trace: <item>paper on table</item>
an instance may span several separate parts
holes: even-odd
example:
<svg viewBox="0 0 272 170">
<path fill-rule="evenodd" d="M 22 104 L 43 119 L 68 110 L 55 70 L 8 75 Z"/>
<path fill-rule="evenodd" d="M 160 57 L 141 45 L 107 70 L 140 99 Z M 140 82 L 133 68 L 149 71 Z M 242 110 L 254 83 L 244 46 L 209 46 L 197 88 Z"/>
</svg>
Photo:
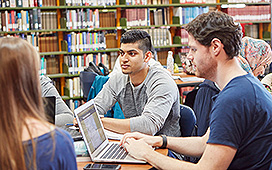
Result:
<svg viewBox="0 0 272 170">
<path fill-rule="evenodd" d="M 111 131 L 104 129 L 105 131 L 106 136 L 107 134 L 108 139 L 117 140 L 121 140 L 123 138 L 123 134 L 121 134 Z"/>
<path fill-rule="evenodd" d="M 195 77 L 183 77 L 185 78 L 180 78 L 180 80 L 184 82 L 191 81 L 204 81 L 204 79 L 203 78 Z"/>
<path fill-rule="evenodd" d="M 171 77 L 175 80 L 180 79 L 180 76 L 176 76 L 172 75 Z"/>
</svg>

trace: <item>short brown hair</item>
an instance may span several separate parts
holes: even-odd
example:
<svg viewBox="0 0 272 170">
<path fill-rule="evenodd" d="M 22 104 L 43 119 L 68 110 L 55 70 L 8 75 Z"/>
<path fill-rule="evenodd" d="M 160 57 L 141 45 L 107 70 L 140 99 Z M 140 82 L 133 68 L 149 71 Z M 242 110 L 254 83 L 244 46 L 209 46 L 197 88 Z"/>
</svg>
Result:
<svg viewBox="0 0 272 170">
<path fill-rule="evenodd" d="M 215 38 L 217 38 L 223 43 L 226 54 L 231 58 L 235 57 L 233 56 L 238 56 L 240 50 L 242 34 L 241 28 L 239 24 L 235 24 L 232 17 L 222 12 L 218 11 L 214 12 L 210 12 L 199 15 L 193 20 L 185 26 L 186 31 L 190 34 L 201 44 L 205 46 L 209 46 L 211 45 L 211 41 Z"/>
</svg>

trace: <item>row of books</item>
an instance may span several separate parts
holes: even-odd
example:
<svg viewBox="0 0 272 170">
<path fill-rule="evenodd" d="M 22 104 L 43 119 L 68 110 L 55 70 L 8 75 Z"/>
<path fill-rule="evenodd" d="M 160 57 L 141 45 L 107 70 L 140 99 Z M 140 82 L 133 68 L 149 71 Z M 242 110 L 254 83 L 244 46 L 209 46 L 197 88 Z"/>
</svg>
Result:
<svg viewBox="0 0 272 170">
<path fill-rule="evenodd" d="M 44 35 L 37 33 L 25 34 L 21 33 L 23 34 L 18 34 L 8 35 L 6 36 L 10 36 L 19 37 L 26 40 L 27 41 L 31 44 L 32 44 L 35 49 L 39 52 L 54 52 L 59 51 L 58 46 L 58 39 L 56 34 L 42 34 Z"/>
<path fill-rule="evenodd" d="M 55 0 L 42 0 L 42 6 L 57 6 L 57 1 Z"/>
<path fill-rule="evenodd" d="M 183 28 L 179 29 L 176 31 L 176 36 L 179 36 L 181 40 L 181 42 L 180 43 L 184 45 L 188 45 L 188 32 Z"/>
<path fill-rule="evenodd" d="M 57 29 L 58 28 L 57 23 L 57 12 L 55 11 L 43 11 L 45 12 L 41 12 L 41 24 L 42 22 L 41 26 L 43 30 L 53 29 Z M 39 12 L 38 15 L 39 17 Z"/>
<path fill-rule="evenodd" d="M 205 13 L 209 12 L 209 8 L 208 6 L 206 7 L 178 7 L 174 8 L 173 13 L 173 15 L 179 17 L 179 23 L 182 24 L 187 24 L 191 21 L 197 16 L 203 13 Z"/>
<path fill-rule="evenodd" d="M 270 0 L 228 0 L 228 3 L 255 3 L 266 2 L 270 2 Z"/>
<path fill-rule="evenodd" d="M 97 9 L 93 10 L 89 9 L 84 10 L 82 9 L 78 9 L 74 10 L 67 10 L 66 13 L 66 27 L 69 29 L 73 29 L 90 28 L 99 28 L 99 10 Z"/>
<path fill-rule="evenodd" d="M 66 5 L 69 6 L 111 6 L 116 4 L 116 0 L 66 0 Z"/>
<path fill-rule="evenodd" d="M 189 53 L 190 48 L 187 46 L 185 46 L 180 48 L 179 47 L 178 52 L 182 54 L 185 54 Z"/>
<path fill-rule="evenodd" d="M 97 66 L 100 63 L 104 64 L 108 69 L 109 67 L 109 58 L 108 54 L 104 53 L 97 53 L 95 54 L 74 55 L 68 55 L 64 56 L 64 63 L 68 69 L 64 71 L 66 72 L 67 70 L 69 74 L 78 74 L 86 68 L 88 67 L 90 62 L 94 62 Z"/>
<path fill-rule="evenodd" d="M 18 31 L 37 30 L 42 29 L 41 18 L 41 13 L 40 9 L 34 8 L 34 9 L 27 11 L 22 10 L 19 12 L 13 11 L 15 10 L 8 11 L 4 11 L 0 12 L 0 25 L 1 31 L 7 31 L 5 32 L 12 31 Z"/>
<path fill-rule="evenodd" d="M 233 17 L 235 21 L 269 21 L 270 19 L 270 10 L 271 10 L 270 6 L 266 5 L 261 5 L 257 6 L 247 6 L 243 8 L 227 8 L 221 11 L 223 11 L 227 13 Z"/>
<path fill-rule="evenodd" d="M 172 45 L 172 41 L 171 34 L 169 30 L 170 29 L 164 28 L 157 28 L 153 29 L 145 29 L 146 33 L 147 31 L 151 37 L 152 44 L 155 46 L 161 46 Z"/>
<path fill-rule="evenodd" d="M 155 9 L 145 8 L 128 8 L 130 9 L 125 9 L 121 11 L 121 18 L 126 18 L 127 20 L 126 26 L 141 26 L 160 25 L 166 25 L 170 23 L 169 20 L 170 20 L 169 17 L 170 16 L 169 12 L 169 8 L 159 8 Z"/>
<path fill-rule="evenodd" d="M 58 44 L 58 38 L 57 36 L 53 34 L 54 35 L 46 35 L 46 34 L 43 36 L 39 36 L 38 38 L 39 42 L 38 46 L 39 48 L 39 52 L 54 52 L 59 51 Z"/>
<path fill-rule="evenodd" d="M 83 94 L 81 89 L 80 86 L 80 78 L 78 77 L 74 77 L 72 78 L 66 79 L 65 85 L 65 89 L 64 92 L 65 96 L 72 97 L 80 97 L 81 95 L 82 94 Z"/>
<path fill-rule="evenodd" d="M 259 33 L 258 29 L 259 31 L 258 26 L 257 24 L 254 24 L 250 25 L 245 25 L 244 29 L 245 27 L 245 36 L 247 36 L 258 39 L 259 38 L 258 31 Z"/>
<path fill-rule="evenodd" d="M 169 0 L 125 0 L 125 4 L 128 5 L 150 5 L 165 4 L 169 4 Z"/>
<path fill-rule="evenodd" d="M 68 48 L 68 52 L 72 52 L 89 51 L 94 51 L 99 50 L 106 49 L 106 44 L 105 33 L 102 31 L 98 31 L 100 32 L 82 32 L 78 33 L 72 32 L 66 35 L 66 37 Z"/>
<path fill-rule="evenodd" d="M 216 0 L 180 0 L 181 5 L 182 4 L 184 4 L 187 3 L 185 4 L 190 3 L 217 3 Z"/>
<path fill-rule="evenodd" d="M 70 109 L 73 112 L 75 109 L 81 105 L 82 105 L 82 101 L 81 99 L 79 100 L 72 99 L 68 100 L 65 100 L 65 101 L 67 105 Z M 83 151 L 82 151 L 78 153 L 77 152 L 76 150 L 78 149 L 76 148 L 80 146 L 76 146 L 76 142 L 74 142 L 75 149 L 77 158 L 76 159 L 77 162 L 80 162 L 91 161 L 89 156 L 83 153 Z M 84 141 L 81 141 L 82 142 L 85 144 Z M 66 88 L 64 87 L 64 89 L 68 89 Z M 80 141 L 76 141 L 79 142 L 80 142 Z M 79 154 L 81 153 L 82 155 Z"/>
<path fill-rule="evenodd" d="M 8 37 L 18 37 L 23 39 L 27 41 L 31 44 L 32 44 L 34 48 L 38 51 L 39 51 L 39 33 L 32 33 L 30 34 L 10 34 L 3 36 L 0 36 L 1 37 L 6 37 L 4 36 Z"/>
<path fill-rule="evenodd" d="M 51 55 L 49 56 L 41 56 L 40 63 L 40 73 L 41 75 L 52 74 L 56 74 L 60 73 L 59 66 L 59 57 L 55 55 Z"/>
<path fill-rule="evenodd" d="M 43 5 L 43 1 L 49 1 L 47 0 L 0 0 L 0 7 L 42 7 Z"/>
<path fill-rule="evenodd" d="M 116 12 L 100 12 L 99 15 L 99 26 L 102 27 L 116 27 Z"/>
</svg>

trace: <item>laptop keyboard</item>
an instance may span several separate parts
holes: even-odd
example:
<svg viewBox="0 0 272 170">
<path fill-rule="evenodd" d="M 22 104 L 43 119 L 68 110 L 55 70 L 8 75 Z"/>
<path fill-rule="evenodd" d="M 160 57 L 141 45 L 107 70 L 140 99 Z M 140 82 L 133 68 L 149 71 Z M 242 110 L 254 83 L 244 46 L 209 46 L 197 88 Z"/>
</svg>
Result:
<svg viewBox="0 0 272 170">
<path fill-rule="evenodd" d="M 128 152 L 126 152 L 124 148 L 117 143 L 112 143 L 110 147 L 108 149 L 101 157 L 103 159 L 125 159 L 126 155 L 127 157 Z"/>
<path fill-rule="evenodd" d="M 67 131 L 71 136 L 74 140 L 74 141 L 81 140 L 82 140 L 82 136 L 81 133 L 76 130 L 72 129 L 71 130 L 68 126 L 64 125 L 64 126 L 59 127 L 62 128 L 62 129 Z"/>
</svg>

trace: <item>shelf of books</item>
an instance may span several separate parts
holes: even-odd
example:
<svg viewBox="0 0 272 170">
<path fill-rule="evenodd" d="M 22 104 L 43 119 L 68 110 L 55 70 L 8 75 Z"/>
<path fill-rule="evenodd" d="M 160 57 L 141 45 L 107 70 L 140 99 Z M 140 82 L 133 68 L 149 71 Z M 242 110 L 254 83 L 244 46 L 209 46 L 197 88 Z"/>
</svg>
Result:
<svg viewBox="0 0 272 170">
<path fill-rule="evenodd" d="M 172 50 L 179 59 L 188 52 L 188 36 L 182 27 L 200 14 L 206 12 L 219 9 L 233 16 L 236 22 L 240 22 L 245 29 L 246 35 L 267 40 L 270 38 L 270 31 L 271 27 L 270 22 L 270 2 L 263 0 L 256 1 L 234 0 L 222 1 L 216 0 L 144 0 L 140 1 L 136 0 L 56 0 L 0 0 L 0 36 L 16 36 L 27 40 L 35 47 L 40 54 L 41 58 L 41 74 L 45 74 L 54 80 L 57 88 L 64 100 L 78 100 L 82 94 L 79 85 L 79 73 L 87 67 L 89 62 L 102 63 L 111 70 L 113 67 L 119 51 L 121 34 L 126 30 L 131 29 L 144 29 L 151 35 L 151 39 L 157 51 L 157 58 L 164 66 L 166 63 L 167 51 Z"/>
</svg>

